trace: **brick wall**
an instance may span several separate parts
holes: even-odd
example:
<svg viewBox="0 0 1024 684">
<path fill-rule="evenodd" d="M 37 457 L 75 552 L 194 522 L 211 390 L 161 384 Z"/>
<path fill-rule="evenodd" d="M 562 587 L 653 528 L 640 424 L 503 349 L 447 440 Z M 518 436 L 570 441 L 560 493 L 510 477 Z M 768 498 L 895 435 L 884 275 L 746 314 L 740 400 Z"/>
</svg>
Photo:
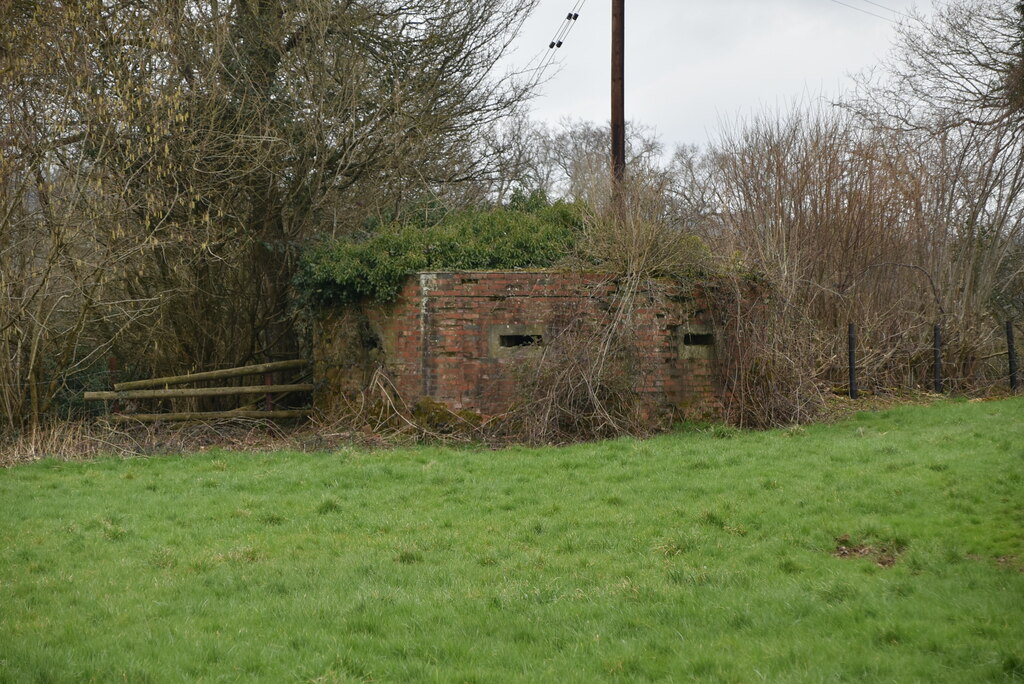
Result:
<svg viewBox="0 0 1024 684">
<path fill-rule="evenodd" d="M 318 406 L 328 411 L 337 408 L 343 396 L 354 396 L 365 387 L 375 368 L 382 365 L 400 395 L 410 406 L 426 396 L 455 410 L 469 410 L 486 416 L 504 412 L 515 398 L 515 367 L 528 369 L 551 341 L 569 326 L 597 329 L 610 323 L 620 283 L 607 274 L 554 271 L 529 272 L 450 272 L 422 273 L 409 279 L 395 302 L 387 305 L 367 303 L 324 313 L 316 328 L 314 355 L 320 385 L 315 399 Z M 649 281 L 636 296 L 632 328 L 636 342 L 637 390 L 650 419 L 717 415 L 722 407 L 714 371 L 714 340 L 710 318 L 700 295 L 663 281 Z"/>
</svg>

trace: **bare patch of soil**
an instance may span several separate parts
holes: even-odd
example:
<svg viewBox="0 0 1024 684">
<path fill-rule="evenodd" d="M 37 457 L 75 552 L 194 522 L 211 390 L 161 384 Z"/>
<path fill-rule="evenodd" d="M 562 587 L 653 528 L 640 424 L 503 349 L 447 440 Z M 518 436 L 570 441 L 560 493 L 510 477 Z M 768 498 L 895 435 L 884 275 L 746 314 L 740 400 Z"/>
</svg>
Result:
<svg viewBox="0 0 1024 684">
<path fill-rule="evenodd" d="M 1024 560 L 1012 555 L 1007 555 L 994 558 L 982 556 L 974 554 L 966 554 L 968 559 L 981 562 L 993 562 L 1001 568 L 1005 568 L 1017 571 L 1024 574 Z"/>
<path fill-rule="evenodd" d="M 843 535 L 835 539 L 837 545 L 832 555 L 839 558 L 867 558 L 880 567 L 887 568 L 895 565 L 903 549 L 893 544 L 883 544 L 873 545 L 852 543 L 849 535 Z"/>
</svg>

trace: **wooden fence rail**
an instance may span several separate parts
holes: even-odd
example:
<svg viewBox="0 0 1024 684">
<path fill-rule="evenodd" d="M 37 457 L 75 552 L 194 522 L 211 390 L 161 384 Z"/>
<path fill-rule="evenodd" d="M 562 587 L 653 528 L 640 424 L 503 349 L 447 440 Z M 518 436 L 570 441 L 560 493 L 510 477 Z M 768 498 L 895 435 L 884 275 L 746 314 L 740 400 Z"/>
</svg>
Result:
<svg viewBox="0 0 1024 684">
<path fill-rule="evenodd" d="M 314 384 L 289 384 L 285 385 L 262 385 L 227 387 L 170 389 L 111 391 L 93 391 L 84 393 L 84 400 L 111 400 L 202 397 L 261 394 L 273 394 L 285 392 L 308 392 L 314 389 Z"/>
<path fill-rule="evenodd" d="M 308 366 L 308 361 L 304 359 L 296 359 L 225 369 L 189 374 L 118 383 L 113 386 L 115 391 L 132 390 L 218 379 L 224 379 L 287 370 L 300 369 Z"/>
<path fill-rule="evenodd" d="M 258 418 L 276 420 L 301 418 L 309 415 L 311 409 L 274 410 L 268 411 L 240 410 L 220 411 L 191 412 L 140 414 L 114 414 L 109 417 L 115 422 L 149 422 L 172 421 L 200 421 L 239 418 Z"/>
<path fill-rule="evenodd" d="M 196 421 L 242 417 L 251 418 L 284 419 L 300 418 L 309 415 L 310 408 L 274 410 L 270 396 L 275 395 L 281 396 L 298 392 L 313 392 L 313 383 L 274 384 L 269 380 L 272 372 L 303 369 L 309 365 L 304 358 L 189 374 L 115 383 L 113 391 L 92 391 L 84 393 L 83 398 L 88 401 L 110 400 L 115 402 L 115 413 L 110 417 L 116 422 Z M 267 397 L 266 410 L 255 410 L 252 404 L 231 410 L 125 414 L 118 413 L 116 407 L 126 400 L 188 398 L 230 396 L 263 395 Z M 262 374 L 266 384 L 254 385 L 169 389 L 168 386 L 197 382 L 241 377 Z"/>
</svg>

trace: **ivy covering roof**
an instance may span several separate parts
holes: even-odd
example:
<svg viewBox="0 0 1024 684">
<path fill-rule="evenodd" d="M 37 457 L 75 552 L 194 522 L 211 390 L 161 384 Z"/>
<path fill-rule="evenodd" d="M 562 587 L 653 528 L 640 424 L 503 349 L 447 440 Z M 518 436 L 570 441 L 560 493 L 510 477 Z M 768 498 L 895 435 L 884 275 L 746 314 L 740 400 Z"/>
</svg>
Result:
<svg viewBox="0 0 1024 684">
<path fill-rule="evenodd" d="M 381 302 L 394 301 L 408 276 L 423 271 L 477 270 L 505 270 L 549 267 L 563 260 L 570 254 L 581 232 L 582 218 L 578 206 L 560 202 L 552 204 L 533 202 L 519 208 L 515 206 L 450 212 L 434 223 L 391 223 L 360 239 L 350 238 L 321 242 L 306 254 L 295 282 L 302 298 L 315 307 L 347 304 L 365 298 Z"/>
</svg>

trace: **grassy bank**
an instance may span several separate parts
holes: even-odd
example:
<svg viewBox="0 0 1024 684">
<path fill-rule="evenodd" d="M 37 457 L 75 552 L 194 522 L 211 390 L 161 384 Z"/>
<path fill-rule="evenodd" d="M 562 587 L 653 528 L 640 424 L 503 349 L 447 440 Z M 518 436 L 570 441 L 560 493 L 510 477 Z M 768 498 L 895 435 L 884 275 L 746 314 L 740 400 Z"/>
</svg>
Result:
<svg viewBox="0 0 1024 684">
<path fill-rule="evenodd" d="M 44 462 L 0 470 L 0 681 L 242 679 L 321 681 L 459 680 L 464 681 L 639 679 L 968 681 L 1024 678 L 1024 399 L 902 408 L 833 425 L 748 434 L 724 428 L 558 449 L 461 450 L 422 448 L 399 451 L 248 455 L 223 452 L 85 463 Z"/>
</svg>

